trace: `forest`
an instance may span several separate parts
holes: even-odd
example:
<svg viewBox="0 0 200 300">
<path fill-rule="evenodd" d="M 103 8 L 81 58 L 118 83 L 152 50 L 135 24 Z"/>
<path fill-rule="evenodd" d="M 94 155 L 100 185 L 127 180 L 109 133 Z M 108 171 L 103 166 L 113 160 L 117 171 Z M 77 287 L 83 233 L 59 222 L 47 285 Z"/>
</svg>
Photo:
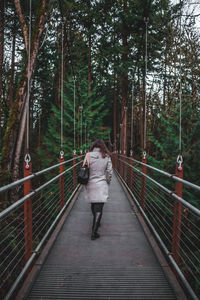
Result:
<svg viewBox="0 0 200 300">
<path fill-rule="evenodd" d="M 135 158 L 141 161 L 142 151 L 146 150 L 148 163 L 174 174 L 176 160 L 179 153 L 183 156 L 184 178 L 199 185 L 200 162 L 200 103 L 199 99 L 200 69 L 200 46 L 199 31 L 196 27 L 195 19 L 200 11 L 200 5 L 193 6 L 191 10 L 189 1 L 151 0 L 38 0 L 31 1 L 16 0 L 1 0 L 0 5 L 0 175 L 1 186 L 23 177 L 23 165 L 25 154 L 30 154 L 34 172 L 58 162 L 61 149 L 65 154 L 65 158 L 72 157 L 74 149 L 78 153 L 87 151 L 92 142 L 97 138 L 104 139 L 111 152 L 117 150 L 128 154 L 132 151 Z"/>
</svg>

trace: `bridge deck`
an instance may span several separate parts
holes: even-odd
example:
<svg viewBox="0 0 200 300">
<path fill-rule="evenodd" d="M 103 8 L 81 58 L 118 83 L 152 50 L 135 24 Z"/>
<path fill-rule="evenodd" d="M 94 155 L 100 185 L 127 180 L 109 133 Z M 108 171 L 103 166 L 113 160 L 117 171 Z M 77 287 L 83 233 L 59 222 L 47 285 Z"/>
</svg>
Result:
<svg viewBox="0 0 200 300">
<path fill-rule="evenodd" d="M 110 186 L 110 200 L 104 207 L 104 213 L 102 219 L 102 223 L 99 231 L 101 238 L 93 241 L 90 240 L 92 217 L 90 207 L 85 201 L 83 195 L 85 191 L 82 190 L 60 233 L 31 289 L 27 299 L 41 299 L 45 300 L 52 299 L 139 299 L 177 299 L 148 241 L 133 209 L 115 175 Z"/>
</svg>

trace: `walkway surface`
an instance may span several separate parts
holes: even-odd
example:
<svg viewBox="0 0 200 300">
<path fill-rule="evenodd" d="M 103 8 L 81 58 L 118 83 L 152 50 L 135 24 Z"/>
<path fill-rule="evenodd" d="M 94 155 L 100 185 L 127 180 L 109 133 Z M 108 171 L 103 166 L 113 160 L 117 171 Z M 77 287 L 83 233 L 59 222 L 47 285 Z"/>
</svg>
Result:
<svg viewBox="0 0 200 300">
<path fill-rule="evenodd" d="M 37 278 L 32 287 L 27 299 L 55 300 L 60 299 L 125 299 L 176 299 L 173 291 L 169 284 L 161 267 L 146 237 L 133 209 L 115 175 L 110 186 L 110 200 L 104 207 L 104 211 L 99 232 L 101 236 L 98 240 L 91 241 L 90 237 L 91 233 L 92 216 L 89 205 L 84 201 L 84 189 L 82 190 L 69 215 Z"/>
</svg>

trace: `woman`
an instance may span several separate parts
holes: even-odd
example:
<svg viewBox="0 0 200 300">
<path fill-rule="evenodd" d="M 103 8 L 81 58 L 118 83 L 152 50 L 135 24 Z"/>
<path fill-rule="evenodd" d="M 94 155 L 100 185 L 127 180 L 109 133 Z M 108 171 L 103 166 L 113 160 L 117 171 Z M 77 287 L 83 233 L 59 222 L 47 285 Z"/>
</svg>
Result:
<svg viewBox="0 0 200 300">
<path fill-rule="evenodd" d="M 93 222 L 91 239 L 94 240 L 100 237 L 97 231 L 100 225 L 100 221 L 102 216 L 102 212 L 104 204 L 108 199 L 108 186 L 110 183 L 112 175 L 112 164 L 109 152 L 103 140 L 97 139 L 93 144 L 86 155 L 84 162 L 84 164 L 89 162 L 90 175 L 88 183 L 86 186 L 86 200 L 91 204 L 91 208 L 93 216 Z"/>
</svg>

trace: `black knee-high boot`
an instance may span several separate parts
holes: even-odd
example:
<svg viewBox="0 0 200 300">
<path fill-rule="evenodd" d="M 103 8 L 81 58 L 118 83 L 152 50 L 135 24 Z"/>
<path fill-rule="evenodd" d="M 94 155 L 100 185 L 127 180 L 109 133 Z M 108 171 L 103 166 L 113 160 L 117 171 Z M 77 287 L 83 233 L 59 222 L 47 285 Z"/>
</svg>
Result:
<svg viewBox="0 0 200 300">
<path fill-rule="evenodd" d="M 101 214 L 101 212 L 95 212 L 94 221 L 92 231 L 91 239 L 93 240 L 100 237 L 101 236 L 97 233 L 99 225 Z"/>
<path fill-rule="evenodd" d="M 93 221 L 92 230 L 93 230 L 95 222 L 95 214 L 94 203 L 91 203 L 91 209 L 93 216 Z"/>
</svg>

